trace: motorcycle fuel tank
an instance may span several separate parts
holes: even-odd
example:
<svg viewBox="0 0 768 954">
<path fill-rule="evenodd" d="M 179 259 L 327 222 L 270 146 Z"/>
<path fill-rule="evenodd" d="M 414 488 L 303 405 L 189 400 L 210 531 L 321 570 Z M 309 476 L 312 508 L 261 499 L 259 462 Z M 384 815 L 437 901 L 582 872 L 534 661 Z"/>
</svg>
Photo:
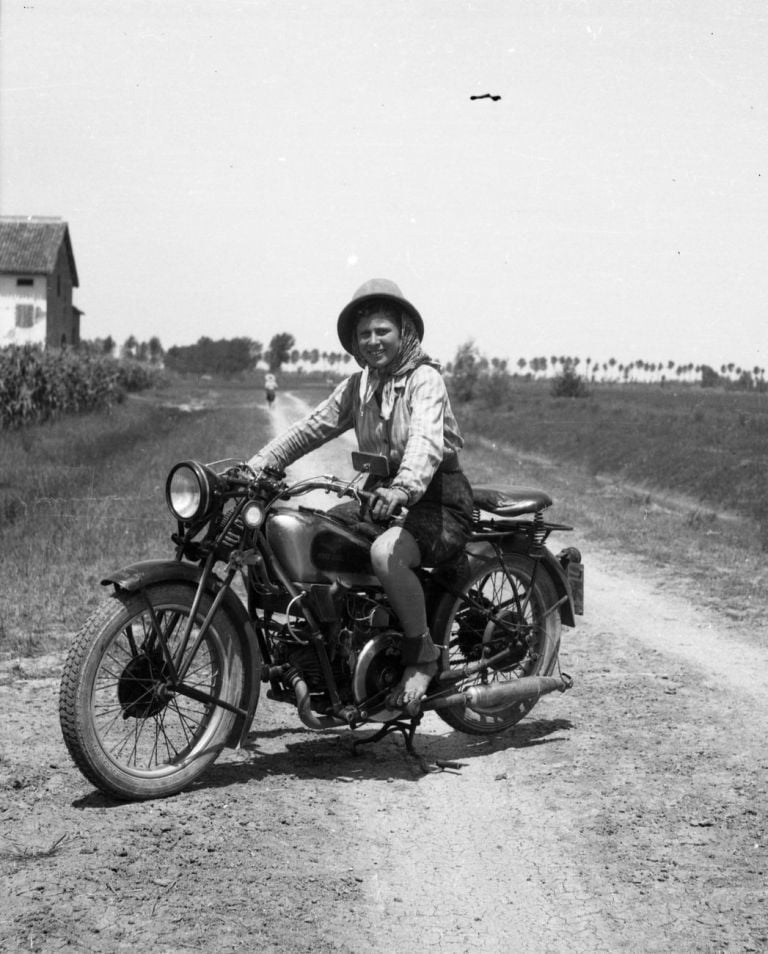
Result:
<svg viewBox="0 0 768 954">
<path fill-rule="evenodd" d="M 370 541 L 364 536 L 345 526 L 339 519 L 328 516 L 320 511 L 284 508 L 274 511 L 268 519 L 266 533 L 268 542 L 278 560 L 293 581 L 305 583 L 332 583 L 338 580 L 350 586 L 372 586 L 378 583 L 370 562 Z"/>
</svg>

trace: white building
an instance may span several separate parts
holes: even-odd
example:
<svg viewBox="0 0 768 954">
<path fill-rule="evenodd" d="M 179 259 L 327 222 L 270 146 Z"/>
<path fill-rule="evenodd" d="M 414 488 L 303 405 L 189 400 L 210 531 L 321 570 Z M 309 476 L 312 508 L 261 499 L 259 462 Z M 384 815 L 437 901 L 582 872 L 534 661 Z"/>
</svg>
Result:
<svg viewBox="0 0 768 954">
<path fill-rule="evenodd" d="M 1 216 L 0 221 L 0 346 L 31 343 L 54 347 L 79 344 L 81 311 L 72 304 L 72 291 L 79 283 L 67 224 L 60 219 L 50 218 Z"/>
</svg>

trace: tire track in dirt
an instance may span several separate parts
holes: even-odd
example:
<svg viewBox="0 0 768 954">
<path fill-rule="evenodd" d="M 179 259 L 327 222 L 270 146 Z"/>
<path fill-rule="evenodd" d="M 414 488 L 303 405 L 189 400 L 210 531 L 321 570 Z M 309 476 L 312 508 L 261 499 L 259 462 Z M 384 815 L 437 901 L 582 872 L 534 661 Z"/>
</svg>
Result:
<svg viewBox="0 0 768 954">
<path fill-rule="evenodd" d="M 488 770 L 503 777 L 504 771 L 498 759 L 485 759 L 482 775 L 451 773 L 424 776 L 419 765 L 406 757 L 402 743 L 398 738 L 376 746 L 378 751 L 387 750 L 387 759 L 405 760 L 409 778 L 368 778 L 365 785 L 345 786 L 340 794 L 350 831 L 357 835 L 350 843 L 350 864 L 359 871 L 361 859 L 370 875 L 361 881 L 365 897 L 365 930 L 367 950 L 380 950 L 385 935 L 387 949 L 417 945 L 423 949 L 449 953 L 469 950 L 482 937 L 482 950 L 508 951 L 508 938 L 515 911 L 536 909 L 546 902 L 538 890 L 539 881 L 530 880 L 516 886 L 516 901 L 511 900 L 508 880 L 497 868 L 508 834 L 508 806 L 501 785 L 486 785 Z M 346 434 L 340 442 L 333 442 L 308 455 L 289 468 L 292 480 L 322 473 L 351 474 L 349 453 L 357 444 Z M 454 732 L 433 713 L 425 715 L 418 738 L 451 751 Z M 273 413 L 274 432 L 278 434 L 306 412 L 306 405 L 294 396 L 283 394 Z M 328 495 L 320 494 L 302 501 L 327 508 Z M 489 747 L 477 739 L 467 744 L 477 752 Z M 533 942 L 532 928 L 519 925 Z M 444 876 L 459 868 L 459 879 Z M 469 824 L 456 823 L 469 813 Z M 357 735 L 371 735 L 369 729 Z"/>
</svg>

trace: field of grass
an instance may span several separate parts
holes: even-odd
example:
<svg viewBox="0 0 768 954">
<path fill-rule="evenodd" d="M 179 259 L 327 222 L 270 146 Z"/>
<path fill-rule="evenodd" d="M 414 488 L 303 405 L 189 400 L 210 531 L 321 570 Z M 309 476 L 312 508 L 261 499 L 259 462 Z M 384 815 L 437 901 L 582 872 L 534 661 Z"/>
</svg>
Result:
<svg viewBox="0 0 768 954">
<path fill-rule="evenodd" d="M 544 488 L 555 498 L 553 517 L 576 526 L 573 542 L 589 550 L 590 540 L 615 554 L 617 562 L 636 561 L 637 572 L 658 578 L 661 590 L 668 588 L 741 624 L 746 631 L 767 633 L 768 585 L 768 394 L 706 390 L 695 386 L 607 385 L 594 387 L 589 398 L 553 398 L 546 382 L 515 382 L 507 406 L 491 410 L 476 403 L 457 406 L 457 415 L 466 436 L 465 465 L 471 479 L 478 483 L 506 472 L 508 484 L 533 484 Z"/>
<path fill-rule="evenodd" d="M 479 404 L 466 404 L 456 409 L 465 432 L 479 434 L 564 463 L 573 463 L 593 475 L 610 475 L 657 493 L 664 492 L 689 498 L 709 510 L 738 513 L 762 526 L 762 540 L 768 544 L 768 394 L 710 389 L 695 386 L 621 385 L 594 385 L 588 398 L 552 398 L 548 382 L 519 382 L 512 385 L 507 406 L 491 410 Z"/>
<path fill-rule="evenodd" d="M 554 399 L 545 385 L 522 383 L 515 385 L 508 407 L 491 410 L 472 404 L 455 407 L 467 441 L 464 466 L 477 483 L 540 485 L 556 498 L 553 518 L 573 523 L 577 529 L 569 541 L 581 546 L 587 536 L 623 555 L 636 555 L 674 580 L 686 574 L 705 583 L 702 599 L 741 621 L 764 619 L 768 573 L 756 521 L 762 518 L 765 535 L 765 474 L 768 470 L 768 411 L 765 395 L 637 386 L 597 387 L 588 399 Z M 99 581 L 107 571 L 139 559 L 170 555 L 172 525 L 164 500 L 164 480 L 171 465 L 182 458 L 246 457 L 268 437 L 269 415 L 261 390 L 238 382 L 179 385 L 130 400 L 107 413 L 83 415 L 3 434 L 0 474 L 0 654 L 30 655 L 62 648 L 103 594 Z M 283 381 L 311 405 L 329 393 L 323 382 Z M 670 490 L 699 502 L 673 511 L 659 503 Z M 723 519 L 724 510 L 743 515 L 741 520 Z"/>
<path fill-rule="evenodd" d="M 185 413 L 173 405 L 194 406 L 209 395 L 197 389 L 170 388 L 146 399 L 135 397 L 105 413 L 62 418 L 54 423 L 3 433 L 0 466 L 0 652 L 27 654 L 49 651 L 63 645 L 64 634 L 76 630 L 102 595 L 101 576 L 107 571 L 139 559 L 173 555 L 169 534 L 174 529 L 164 499 L 164 480 L 172 463 L 190 456 L 208 460 L 233 456 L 246 456 L 263 443 L 268 413 L 260 400 L 261 393 L 240 387 L 217 389 L 219 408 Z M 257 405 L 242 409 L 250 401 Z"/>
</svg>

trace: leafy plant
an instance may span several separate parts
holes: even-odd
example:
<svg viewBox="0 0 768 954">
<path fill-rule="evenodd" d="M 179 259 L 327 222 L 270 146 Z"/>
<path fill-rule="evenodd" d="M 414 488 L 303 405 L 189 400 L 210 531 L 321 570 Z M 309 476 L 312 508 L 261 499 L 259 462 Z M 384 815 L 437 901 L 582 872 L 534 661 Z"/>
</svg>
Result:
<svg viewBox="0 0 768 954">
<path fill-rule="evenodd" d="M 452 365 L 450 375 L 451 389 L 459 401 L 469 401 L 474 397 L 480 372 L 478 351 L 473 341 L 469 341 L 459 347 Z"/>
<path fill-rule="evenodd" d="M 122 363 L 105 354 L 90 352 L 80 353 L 69 350 L 44 350 L 37 346 L 25 345 L 0 349 L 0 429 L 11 429 L 43 421 L 60 414 L 85 411 L 106 407 L 120 401 L 125 391 L 143 390 L 154 383 L 154 372 L 134 362 Z"/>
<path fill-rule="evenodd" d="M 501 409 L 509 409 L 511 405 L 511 394 L 512 390 L 511 379 L 507 371 L 505 361 L 499 361 L 489 371 L 480 375 L 476 383 L 477 396 L 488 408 Z"/>
<path fill-rule="evenodd" d="M 269 349 L 266 355 L 270 371 L 275 372 L 279 372 L 282 364 L 287 363 L 291 360 L 291 351 L 296 343 L 292 334 L 283 332 L 275 335 L 271 338 Z"/>
<path fill-rule="evenodd" d="M 566 364 L 561 373 L 552 379 L 551 388 L 551 394 L 555 397 L 583 398 L 590 396 L 590 391 L 584 378 L 578 374 L 573 366 Z"/>
</svg>

